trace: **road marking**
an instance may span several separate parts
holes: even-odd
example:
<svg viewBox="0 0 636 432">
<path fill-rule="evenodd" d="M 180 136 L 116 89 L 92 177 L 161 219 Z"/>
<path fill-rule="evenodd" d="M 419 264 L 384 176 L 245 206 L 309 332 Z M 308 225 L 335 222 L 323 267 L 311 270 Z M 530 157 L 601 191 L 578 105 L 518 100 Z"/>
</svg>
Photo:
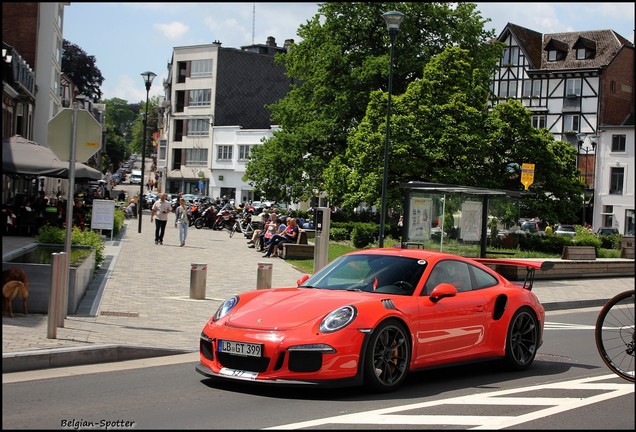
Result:
<svg viewBox="0 0 636 432">
<path fill-rule="evenodd" d="M 585 325 L 565 323 L 551 322 L 547 322 L 543 325 L 545 330 L 594 330 L 596 326 L 590 325 Z"/>
<path fill-rule="evenodd" d="M 630 383 L 596 382 L 615 379 L 619 379 L 615 374 L 610 374 L 596 377 L 589 377 L 562 382 L 528 386 L 520 388 L 462 396 L 440 400 L 431 401 L 313 420 L 271 427 L 266 429 L 295 429 L 317 427 L 328 424 L 383 425 L 447 425 L 474 426 L 470 429 L 503 429 L 592 404 L 634 393 L 634 385 Z M 465 412 L 468 405 L 509 405 L 540 407 L 544 409 L 517 416 L 487 416 L 453 415 L 398 414 L 405 411 L 419 410 L 443 405 L 453 405 L 461 407 Z M 569 391 L 584 390 L 594 390 L 594 395 L 588 396 L 584 393 L 573 397 L 533 397 L 528 393 L 542 390 L 565 390 Z"/>
</svg>

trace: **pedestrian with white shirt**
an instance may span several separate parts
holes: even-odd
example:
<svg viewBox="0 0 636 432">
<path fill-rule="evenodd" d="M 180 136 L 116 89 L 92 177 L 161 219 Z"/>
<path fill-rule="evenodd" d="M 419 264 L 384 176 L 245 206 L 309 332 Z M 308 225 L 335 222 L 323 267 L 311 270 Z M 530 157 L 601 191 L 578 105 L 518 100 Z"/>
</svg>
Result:
<svg viewBox="0 0 636 432">
<path fill-rule="evenodd" d="M 163 240 L 168 219 L 168 215 L 171 211 L 171 207 L 170 203 L 166 201 L 167 197 L 167 193 L 162 193 L 159 200 L 154 203 L 152 207 L 151 214 L 151 224 L 155 218 L 155 245 L 163 245 Z"/>
</svg>

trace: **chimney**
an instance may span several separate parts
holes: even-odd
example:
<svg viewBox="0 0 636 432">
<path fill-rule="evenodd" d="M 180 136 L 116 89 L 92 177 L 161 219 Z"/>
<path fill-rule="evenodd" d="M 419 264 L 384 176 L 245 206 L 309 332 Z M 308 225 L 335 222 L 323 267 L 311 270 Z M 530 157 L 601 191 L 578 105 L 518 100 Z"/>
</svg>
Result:
<svg viewBox="0 0 636 432">
<path fill-rule="evenodd" d="M 270 47 L 275 47 L 277 46 L 275 40 L 276 39 L 272 36 L 270 36 L 267 38 L 267 42 L 266 45 Z"/>
</svg>

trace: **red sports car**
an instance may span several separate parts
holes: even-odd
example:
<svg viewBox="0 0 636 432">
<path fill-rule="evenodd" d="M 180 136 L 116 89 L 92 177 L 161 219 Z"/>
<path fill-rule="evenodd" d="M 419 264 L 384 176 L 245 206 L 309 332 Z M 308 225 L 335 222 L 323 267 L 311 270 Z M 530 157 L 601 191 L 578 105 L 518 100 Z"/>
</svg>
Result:
<svg viewBox="0 0 636 432">
<path fill-rule="evenodd" d="M 248 291 L 225 300 L 204 327 L 200 337 L 200 361 L 195 370 L 209 377 L 266 383 L 304 385 L 366 385 L 377 391 L 395 390 L 412 370 L 498 358 L 513 370 L 524 370 L 531 365 L 541 344 L 545 317 L 544 309 L 535 295 L 531 292 L 535 269 L 548 270 L 554 264 L 548 261 L 468 258 L 434 251 L 417 249 L 381 248 L 353 252 L 337 258 L 315 274 L 301 277 L 296 287 Z M 490 268 L 501 265 L 523 266 L 527 269 L 525 282 L 511 282 Z"/>
</svg>

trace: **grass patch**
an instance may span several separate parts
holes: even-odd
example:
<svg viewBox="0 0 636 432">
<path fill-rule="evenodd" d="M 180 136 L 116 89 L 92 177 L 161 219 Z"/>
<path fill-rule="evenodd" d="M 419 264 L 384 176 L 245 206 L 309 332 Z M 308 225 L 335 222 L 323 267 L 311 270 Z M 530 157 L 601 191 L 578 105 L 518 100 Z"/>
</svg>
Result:
<svg viewBox="0 0 636 432">
<path fill-rule="evenodd" d="M 518 249 L 504 249 L 488 248 L 486 258 L 549 258 L 556 259 L 560 258 L 560 254 L 552 254 L 540 252 L 528 251 L 522 251 Z M 462 244 L 455 242 L 443 243 L 443 251 L 452 254 L 470 257 L 479 257 L 480 253 L 480 246 L 476 244 Z M 342 241 L 338 242 L 330 242 L 329 246 L 328 259 L 329 262 L 346 253 L 357 250 L 349 241 Z M 313 273 L 314 259 L 287 259 L 286 261 L 303 272 L 309 274 Z M 598 258 L 620 258 L 620 250 L 600 249 L 598 254 Z M 400 245 L 400 242 L 391 238 L 386 238 L 384 247 L 395 247 Z M 431 242 L 424 242 L 424 248 L 431 250 L 439 250 L 439 243 Z M 497 254 L 489 254 L 488 251 L 500 252 Z M 368 247 L 377 247 L 379 244 L 373 244 Z"/>
</svg>

